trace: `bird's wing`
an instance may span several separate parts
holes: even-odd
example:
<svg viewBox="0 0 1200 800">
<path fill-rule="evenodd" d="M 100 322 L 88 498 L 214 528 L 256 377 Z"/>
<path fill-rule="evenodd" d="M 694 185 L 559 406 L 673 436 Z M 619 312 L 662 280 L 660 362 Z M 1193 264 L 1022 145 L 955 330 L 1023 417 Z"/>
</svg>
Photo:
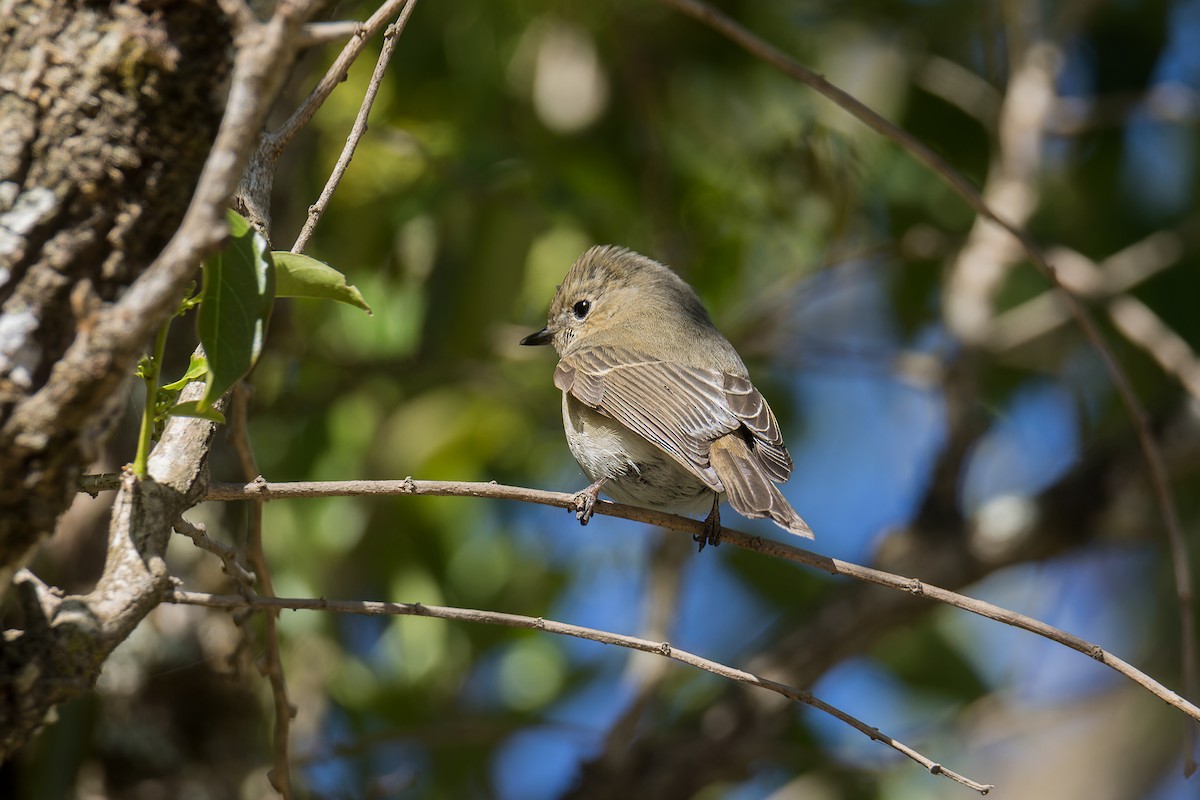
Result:
<svg viewBox="0 0 1200 800">
<path fill-rule="evenodd" d="M 622 348 L 599 346 L 572 352 L 561 360 L 555 372 L 554 384 L 586 405 L 614 419 L 655 444 L 716 491 L 725 490 L 710 462 L 710 443 L 745 426 L 748 446 L 773 481 L 787 480 L 793 464 L 784 445 L 778 423 L 763 397 L 745 377 L 673 363 Z"/>
<path fill-rule="evenodd" d="M 754 456 L 751 447 L 740 436 L 725 436 L 711 443 L 710 459 L 725 488 L 730 505 L 742 515 L 752 518 L 769 518 L 792 533 L 813 539 L 813 531 L 783 496 L 764 469 L 762 460 Z"/>
<path fill-rule="evenodd" d="M 751 434 L 750 451 L 758 457 L 762 467 L 774 482 L 787 481 L 793 469 L 793 462 L 784 444 L 782 434 L 775 416 L 764 398 L 747 378 L 722 372 L 722 391 L 732 413 Z"/>
</svg>

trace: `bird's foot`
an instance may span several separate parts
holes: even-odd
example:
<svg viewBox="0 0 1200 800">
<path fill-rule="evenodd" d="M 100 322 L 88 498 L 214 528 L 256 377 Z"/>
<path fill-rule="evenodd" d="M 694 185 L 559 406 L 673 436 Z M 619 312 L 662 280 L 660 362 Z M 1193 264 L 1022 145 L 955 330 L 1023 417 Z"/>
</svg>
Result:
<svg viewBox="0 0 1200 800">
<path fill-rule="evenodd" d="M 716 496 L 712 509 L 703 522 L 703 532 L 693 535 L 693 541 L 698 542 L 698 552 L 702 552 L 706 545 L 719 546 L 720 541 L 721 529 L 719 510 L 719 496 Z"/>
<path fill-rule="evenodd" d="M 581 525 L 586 526 L 593 515 L 601 487 L 607 482 L 607 478 L 601 478 L 576 494 L 573 499 L 573 510 Z"/>
</svg>

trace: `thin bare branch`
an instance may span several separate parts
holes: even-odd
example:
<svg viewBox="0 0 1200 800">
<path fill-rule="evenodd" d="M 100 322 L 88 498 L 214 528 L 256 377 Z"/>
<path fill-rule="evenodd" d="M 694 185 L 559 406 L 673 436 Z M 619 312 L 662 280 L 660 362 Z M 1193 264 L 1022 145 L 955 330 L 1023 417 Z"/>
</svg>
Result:
<svg viewBox="0 0 1200 800">
<path fill-rule="evenodd" d="M 236 588 L 246 596 L 256 580 L 255 574 L 244 568 L 237 560 L 237 553 L 235 549 L 210 537 L 203 526 L 180 517 L 175 522 L 173 526 L 176 531 L 189 537 L 198 548 L 215 555 L 221 560 L 223 570 L 235 583 Z"/>
<path fill-rule="evenodd" d="M 385 0 L 365 23 L 357 23 L 352 36 L 322 78 L 301 104 L 277 130 L 261 134 L 257 147 L 242 174 L 234 202 L 235 208 L 241 213 L 270 240 L 268 233 L 271 227 L 271 201 L 278 159 L 294 137 L 310 120 L 340 82 L 344 81 L 351 66 L 366 47 L 371 38 L 392 18 L 407 0 Z"/>
<path fill-rule="evenodd" d="M 359 142 L 367 130 L 368 118 L 396 44 L 416 4 L 416 0 L 408 0 L 395 23 L 389 25 L 384 35 L 384 41 L 371 78 L 351 130 L 336 164 L 317 201 L 309 208 L 307 219 L 291 250 L 295 254 L 303 251 L 348 167 Z"/>
<path fill-rule="evenodd" d="M 867 736 L 900 752 L 935 775 L 942 775 L 985 796 L 994 786 L 976 782 L 945 768 L 917 751 L 805 691 L 672 647 L 667 641 L 660 642 L 534 617 L 464 608 L 372 601 L 341 601 L 324 599 L 260 598 L 251 600 L 235 595 L 214 595 L 173 589 L 165 598 L 167 602 L 218 608 L 237 609 L 249 607 L 268 609 L 319 610 L 366 615 L 417 616 L 536 630 L 593 641 L 658 655 L 690 665 L 728 679 L 771 691 L 796 702 L 806 704 L 833 716 Z"/>
<path fill-rule="evenodd" d="M 356 36 L 349 41 L 322 78 L 302 103 L 278 129 L 265 135 L 261 145 L 262 150 L 273 160 L 284 150 L 298 131 L 308 123 L 339 83 L 344 80 L 351 66 L 365 48 L 368 42 L 398 11 L 408 0 L 385 0 L 357 32 Z"/>
<path fill-rule="evenodd" d="M 845 576 L 910 594 L 922 596 L 1038 635 L 1082 653 L 1112 668 L 1195 720 L 1200 721 L 1200 708 L 1120 658 L 1092 643 L 1031 617 L 920 581 L 815 553 L 798 547 L 723 527 L 720 541 L 766 555 L 794 562 L 832 574 Z M 494 498 L 527 502 L 575 510 L 579 495 L 487 483 L 414 480 L 408 478 L 398 481 L 351 481 L 235 484 L 213 483 L 206 499 L 218 501 L 243 500 L 255 496 L 270 500 L 341 496 L 432 496 Z M 703 533 L 703 522 L 694 519 L 602 500 L 595 505 L 595 513 L 641 522 L 692 535 Z"/>
<path fill-rule="evenodd" d="M 109 473 L 87 474 L 80 477 L 80 490 L 95 498 L 100 492 L 117 490 L 120 486 L 121 473 Z"/>
<path fill-rule="evenodd" d="M 271 685 L 274 706 L 273 763 L 267 779 L 285 800 L 293 796 L 290 773 L 290 737 L 291 723 L 297 712 L 290 699 L 280 653 L 278 626 L 278 609 L 265 608 L 263 625 L 264 653 L 259 669 Z M 248 413 L 252 390 L 249 384 L 241 381 L 232 392 L 230 433 L 241 470 L 246 479 L 255 482 L 262 482 L 248 432 Z M 269 598 L 275 597 L 271 573 L 262 544 L 262 499 L 253 499 L 251 503 L 248 525 L 247 561 L 252 565 L 258 577 L 259 595 Z M 246 636 L 251 636 L 249 625 L 241 625 Z"/>
</svg>

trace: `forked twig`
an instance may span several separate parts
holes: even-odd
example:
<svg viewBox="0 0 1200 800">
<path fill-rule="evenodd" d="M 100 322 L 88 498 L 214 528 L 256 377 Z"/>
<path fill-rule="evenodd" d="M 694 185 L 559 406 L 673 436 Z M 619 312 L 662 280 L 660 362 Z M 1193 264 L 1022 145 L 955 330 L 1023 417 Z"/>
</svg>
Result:
<svg viewBox="0 0 1200 800">
<path fill-rule="evenodd" d="M 340 82 L 344 80 L 351 66 L 365 48 L 368 41 L 396 14 L 398 9 L 411 0 L 385 0 L 359 29 L 354 37 L 348 42 L 322 78 L 301 104 L 278 129 L 264 135 L 261 145 L 262 150 L 273 159 L 286 148 L 296 133 L 306 125 Z"/>
<path fill-rule="evenodd" d="M 362 102 L 341 153 L 317 201 L 309 209 L 305 223 L 290 251 L 297 254 L 303 251 L 331 198 L 347 169 L 359 142 L 367 130 L 368 117 L 398 39 L 406 25 L 416 4 L 416 0 L 408 0 L 395 23 L 386 28 L 383 44 Z"/>
</svg>

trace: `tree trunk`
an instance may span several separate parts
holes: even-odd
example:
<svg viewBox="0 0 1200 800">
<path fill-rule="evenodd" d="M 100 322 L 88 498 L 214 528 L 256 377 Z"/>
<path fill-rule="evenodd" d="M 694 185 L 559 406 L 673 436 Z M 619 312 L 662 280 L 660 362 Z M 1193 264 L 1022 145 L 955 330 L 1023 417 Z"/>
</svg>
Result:
<svg viewBox="0 0 1200 800">
<path fill-rule="evenodd" d="M 74 494 L 78 476 L 93 458 L 127 396 L 124 389 L 139 353 L 117 348 L 83 374 L 67 374 L 58 361 L 100 307 L 116 298 L 152 261 L 179 224 L 216 131 L 222 106 L 220 92 L 231 54 L 230 26 L 213 4 L 173 0 L 145 3 L 99 3 L 22 0 L 1 3 L 0 24 L 0 586 L 5 588 L 32 548 L 53 529 Z"/>
</svg>

